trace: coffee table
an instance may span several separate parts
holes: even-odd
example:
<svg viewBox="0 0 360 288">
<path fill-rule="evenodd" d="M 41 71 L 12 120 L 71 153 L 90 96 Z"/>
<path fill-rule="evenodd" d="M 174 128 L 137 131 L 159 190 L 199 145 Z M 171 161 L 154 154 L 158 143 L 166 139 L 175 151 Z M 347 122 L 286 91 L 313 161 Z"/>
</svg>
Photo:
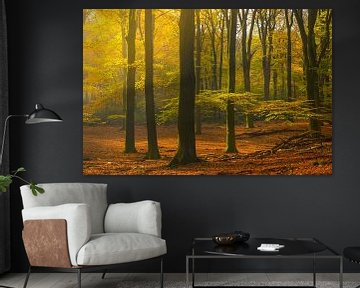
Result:
<svg viewBox="0 0 360 288">
<path fill-rule="evenodd" d="M 260 260 L 273 259 L 291 259 L 300 260 L 307 259 L 312 260 L 313 278 L 313 285 L 309 286 L 291 286 L 294 287 L 311 287 L 316 288 L 316 260 L 325 259 L 331 260 L 331 259 L 339 261 L 339 287 L 343 288 L 343 260 L 342 256 L 325 244 L 314 238 L 250 238 L 247 242 L 226 246 L 220 246 L 214 243 L 211 238 L 194 238 L 193 241 L 191 251 L 186 257 L 186 287 L 189 287 L 189 281 L 190 267 L 192 278 L 190 287 L 206 287 L 204 286 L 195 285 L 195 260 L 208 259 L 208 260 L 227 259 L 256 259 Z M 280 244 L 285 246 L 276 252 L 264 252 L 256 249 L 263 243 Z M 257 286 L 229 286 L 231 287 L 255 287 Z M 221 286 L 224 287 L 230 287 L 228 286 Z"/>
</svg>

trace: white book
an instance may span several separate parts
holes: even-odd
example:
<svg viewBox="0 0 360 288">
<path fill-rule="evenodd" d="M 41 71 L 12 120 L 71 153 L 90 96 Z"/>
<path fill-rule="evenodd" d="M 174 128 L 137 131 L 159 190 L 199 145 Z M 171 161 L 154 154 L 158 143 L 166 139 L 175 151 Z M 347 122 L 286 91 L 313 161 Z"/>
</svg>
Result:
<svg viewBox="0 0 360 288">
<path fill-rule="evenodd" d="M 263 243 L 258 247 L 257 248 L 258 250 L 263 251 L 275 252 L 284 247 L 284 245 L 276 244 Z"/>
</svg>

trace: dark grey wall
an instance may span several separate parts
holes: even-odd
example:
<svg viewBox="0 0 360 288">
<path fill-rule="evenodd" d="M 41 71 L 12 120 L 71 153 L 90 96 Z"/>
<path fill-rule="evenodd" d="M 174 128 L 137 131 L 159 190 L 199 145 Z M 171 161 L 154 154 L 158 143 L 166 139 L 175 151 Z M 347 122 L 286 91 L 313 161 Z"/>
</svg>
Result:
<svg viewBox="0 0 360 288">
<path fill-rule="evenodd" d="M 340 251 L 346 245 L 360 245 L 360 195 L 359 191 L 360 175 L 358 167 L 360 160 L 359 148 L 360 132 L 357 125 L 360 121 L 359 72 L 360 63 L 359 18 L 360 0 L 316 1 L 316 7 L 334 7 L 334 132 L 333 177 L 244 176 L 192 177 L 98 177 L 82 176 L 82 8 L 181 7 L 182 1 L 170 0 L 136 1 L 34 0 L 28 1 L 8 0 L 11 113 L 25 113 L 31 110 L 34 104 L 40 102 L 58 111 L 66 122 L 59 125 L 38 125 L 25 127 L 22 121 L 13 121 L 11 127 L 11 147 L 12 169 L 22 165 L 30 171 L 27 176 L 39 182 L 104 182 L 109 184 L 109 202 L 153 199 L 161 202 L 163 211 L 163 234 L 168 244 L 168 255 L 165 267 L 167 271 L 177 272 L 184 271 L 185 255 L 194 236 L 208 236 L 220 231 L 243 229 L 257 236 L 294 237 L 317 237 Z M 21 200 L 15 183 L 12 188 L 12 271 L 23 271 L 27 262 L 21 239 Z M 272 1 L 248 0 L 235 2 L 231 0 L 214 1 L 202 0 L 196 2 L 199 7 L 274 8 L 299 6 L 303 8 L 315 7 L 314 1 Z M 156 268 L 153 264 L 124 266 L 130 271 L 150 271 Z M 270 267 L 258 262 L 247 265 L 276 270 L 285 264 Z M 223 265 L 222 269 L 228 269 L 231 265 Z M 346 269 L 358 268 L 350 265 Z"/>
</svg>

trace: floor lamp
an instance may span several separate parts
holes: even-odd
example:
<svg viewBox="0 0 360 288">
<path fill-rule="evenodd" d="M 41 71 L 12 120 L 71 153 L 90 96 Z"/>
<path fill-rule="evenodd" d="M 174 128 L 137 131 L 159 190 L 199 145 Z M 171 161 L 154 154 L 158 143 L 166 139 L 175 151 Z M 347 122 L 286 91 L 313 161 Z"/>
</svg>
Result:
<svg viewBox="0 0 360 288">
<path fill-rule="evenodd" d="M 2 162 L 3 158 L 4 148 L 6 140 L 7 130 L 8 123 L 11 118 L 18 118 L 20 117 L 27 118 L 25 122 L 27 124 L 33 124 L 46 123 L 50 122 L 52 123 L 57 122 L 61 122 L 63 121 L 61 117 L 55 112 L 51 110 L 46 108 L 41 104 L 36 104 L 35 106 L 35 110 L 29 114 L 10 115 L 5 119 L 2 143 L 0 154 L 0 167 L 2 166 Z"/>
<path fill-rule="evenodd" d="M 40 104 L 36 104 L 35 106 L 35 110 L 29 114 L 11 115 L 7 116 L 5 120 L 3 133 L 2 142 L 0 153 L 0 169 L 2 166 L 3 157 L 5 142 L 6 144 L 7 129 L 8 123 L 10 119 L 15 118 L 22 118 L 20 117 L 26 118 L 25 123 L 27 124 L 52 123 L 61 122 L 63 121 L 61 117 L 55 112 L 51 110 L 46 108 L 42 105 Z M 9 288 L 13 288 L 8 286 L 4 286 L 0 284 L 0 287 Z"/>
</svg>

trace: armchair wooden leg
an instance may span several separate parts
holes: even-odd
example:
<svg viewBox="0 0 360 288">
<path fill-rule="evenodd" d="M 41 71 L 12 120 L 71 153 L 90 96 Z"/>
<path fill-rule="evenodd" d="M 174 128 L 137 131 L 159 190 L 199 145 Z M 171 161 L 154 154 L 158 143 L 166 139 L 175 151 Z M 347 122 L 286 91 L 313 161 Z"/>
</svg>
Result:
<svg viewBox="0 0 360 288">
<path fill-rule="evenodd" d="M 163 282 L 164 282 L 163 267 L 163 257 L 161 257 L 160 268 L 160 287 L 163 288 L 164 286 Z"/>
<path fill-rule="evenodd" d="M 107 272 L 107 270 L 104 270 L 103 274 L 102 275 L 101 279 L 104 279 Z"/>
<path fill-rule="evenodd" d="M 27 273 L 23 287 L 24 288 L 28 287 L 27 286 L 28 281 L 31 273 L 31 265 L 30 265 Z"/>
<path fill-rule="evenodd" d="M 78 288 L 81 288 L 81 269 L 77 269 L 77 274 Z"/>
</svg>

